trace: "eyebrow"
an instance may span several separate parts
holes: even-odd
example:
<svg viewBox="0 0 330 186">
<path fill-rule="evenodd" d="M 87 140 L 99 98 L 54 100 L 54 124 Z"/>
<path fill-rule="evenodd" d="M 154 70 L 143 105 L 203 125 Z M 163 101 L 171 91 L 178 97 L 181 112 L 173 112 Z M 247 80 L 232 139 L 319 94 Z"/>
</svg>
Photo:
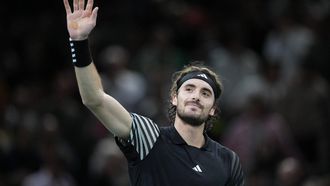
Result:
<svg viewBox="0 0 330 186">
<path fill-rule="evenodd" d="M 212 91 L 208 88 L 204 87 L 200 90 L 207 91 L 211 94 L 212 94 Z M 196 85 L 190 83 L 183 86 L 186 87 L 194 87 L 195 89 Z"/>
</svg>

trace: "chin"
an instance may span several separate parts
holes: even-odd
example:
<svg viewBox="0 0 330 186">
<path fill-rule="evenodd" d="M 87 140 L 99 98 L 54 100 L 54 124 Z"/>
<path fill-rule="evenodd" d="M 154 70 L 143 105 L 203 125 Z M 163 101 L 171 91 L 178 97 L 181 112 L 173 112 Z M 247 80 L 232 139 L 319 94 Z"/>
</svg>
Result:
<svg viewBox="0 0 330 186">
<path fill-rule="evenodd" d="M 196 126 L 201 126 L 206 120 L 208 118 L 205 119 L 199 116 L 196 116 L 196 114 L 191 114 L 193 115 L 187 114 L 178 114 L 179 118 L 187 124 L 193 126 L 198 127 Z"/>
</svg>

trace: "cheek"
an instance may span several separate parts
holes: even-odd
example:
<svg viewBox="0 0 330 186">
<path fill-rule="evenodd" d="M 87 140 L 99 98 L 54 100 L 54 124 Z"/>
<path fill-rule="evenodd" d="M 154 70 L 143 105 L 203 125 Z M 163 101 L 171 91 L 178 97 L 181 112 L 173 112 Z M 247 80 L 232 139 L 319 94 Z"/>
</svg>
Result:
<svg viewBox="0 0 330 186">
<path fill-rule="evenodd" d="M 209 102 L 205 104 L 208 105 L 204 107 L 208 110 L 209 110 L 210 115 L 213 115 L 215 110 L 214 107 L 213 102 Z"/>
<path fill-rule="evenodd" d="M 186 95 L 181 91 L 179 90 L 176 96 L 174 96 L 172 100 L 172 104 L 176 106 L 182 105 L 185 99 L 185 97 L 188 95 Z"/>
</svg>

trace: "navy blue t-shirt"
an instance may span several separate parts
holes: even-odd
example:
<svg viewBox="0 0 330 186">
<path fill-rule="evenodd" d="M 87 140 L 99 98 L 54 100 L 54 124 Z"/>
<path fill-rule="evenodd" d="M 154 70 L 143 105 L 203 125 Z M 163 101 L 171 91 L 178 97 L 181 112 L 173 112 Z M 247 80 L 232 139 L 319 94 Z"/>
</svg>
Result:
<svg viewBox="0 0 330 186">
<path fill-rule="evenodd" d="M 116 138 L 117 143 L 124 154 L 128 161 L 130 181 L 133 186 L 244 186 L 244 176 L 238 156 L 231 150 L 212 140 L 205 133 L 205 143 L 203 147 L 198 148 L 188 145 L 179 134 L 173 126 L 167 127 L 158 127 L 151 119 L 132 113 L 133 121 L 129 139 L 127 140 Z"/>
</svg>

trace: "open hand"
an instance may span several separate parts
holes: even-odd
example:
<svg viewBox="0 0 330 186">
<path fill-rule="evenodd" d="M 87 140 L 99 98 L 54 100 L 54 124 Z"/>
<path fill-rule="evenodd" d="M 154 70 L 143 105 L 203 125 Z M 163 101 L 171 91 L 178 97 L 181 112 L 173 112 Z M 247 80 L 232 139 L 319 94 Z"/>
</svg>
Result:
<svg viewBox="0 0 330 186">
<path fill-rule="evenodd" d="M 76 40 L 82 40 L 87 39 L 89 34 L 95 26 L 96 22 L 98 7 L 93 8 L 93 0 L 88 0 L 86 7 L 85 6 L 85 0 L 73 0 L 73 13 L 69 4 L 68 0 L 63 0 L 66 11 L 67 21 L 67 28 L 71 39 Z"/>
</svg>

